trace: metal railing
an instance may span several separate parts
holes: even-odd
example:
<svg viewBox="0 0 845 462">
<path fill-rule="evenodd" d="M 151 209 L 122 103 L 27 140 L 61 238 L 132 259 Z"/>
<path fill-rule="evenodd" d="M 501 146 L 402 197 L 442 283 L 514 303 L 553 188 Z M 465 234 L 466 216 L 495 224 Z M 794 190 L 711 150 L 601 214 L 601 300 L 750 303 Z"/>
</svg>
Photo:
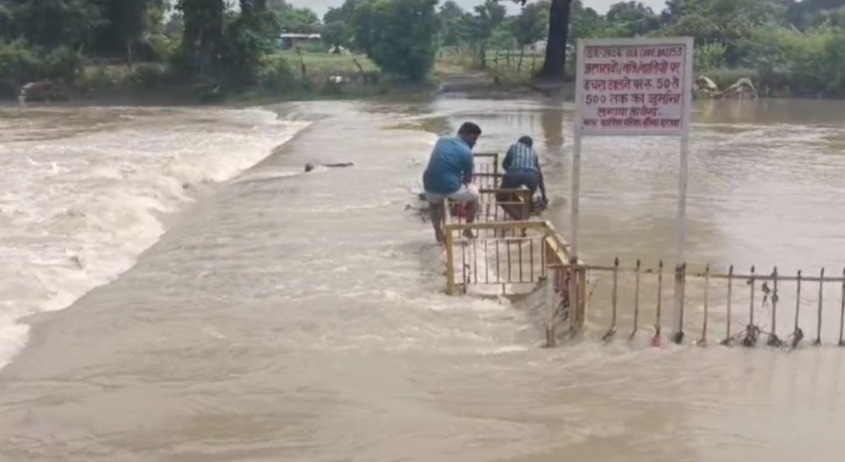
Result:
<svg viewBox="0 0 845 462">
<path fill-rule="evenodd" d="M 656 346 L 664 343 L 663 328 L 667 306 L 671 306 L 674 284 L 683 283 L 684 300 L 680 335 L 671 340 L 681 343 L 689 332 L 694 344 L 705 345 L 715 341 L 723 345 L 740 345 L 751 347 L 764 343 L 769 346 L 795 348 L 808 338 L 815 345 L 823 345 L 826 338 L 836 339 L 832 342 L 845 348 L 845 272 L 836 276 L 825 275 L 825 268 L 811 274 L 798 271 L 788 275 L 775 268 L 767 272 L 759 272 L 753 265 L 748 271 L 738 271 L 732 266 L 720 272 L 707 265 L 694 271 L 684 266 L 676 270 L 658 262 L 656 267 L 646 268 L 638 260 L 634 266 L 623 267 L 617 258 L 611 266 L 577 265 L 577 269 L 586 274 L 591 282 L 587 296 L 588 304 L 593 307 L 587 324 L 596 324 L 604 333 L 603 340 L 612 341 L 622 329 L 627 329 L 627 338 L 633 340 L 646 330 L 640 323 L 647 318 L 653 320 L 650 331 L 651 343 Z"/>
<path fill-rule="evenodd" d="M 481 189 L 494 189 L 498 188 L 503 174 L 499 169 L 499 153 L 488 152 L 486 153 L 475 153 L 474 156 L 475 161 L 474 166 L 473 183 Z"/>
<path fill-rule="evenodd" d="M 550 223 L 545 221 L 495 221 L 468 224 L 451 222 L 445 225 L 445 235 L 447 290 L 450 294 L 460 293 L 481 296 L 517 296 L 530 294 L 545 285 L 547 314 L 546 333 L 547 346 L 555 346 L 559 340 L 558 332 L 575 333 L 583 326 L 585 318 L 586 294 L 586 280 L 584 271 L 572 270 L 568 265 L 569 257 L 567 244 Z M 473 237 L 464 236 L 466 232 L 471 232 Z"/>
<path fill-rule="evenodd" d="M 623 330 L 628 341 L 647 340 L 653 346 L 663 346 L 667 340 L 664 329 L 677 287 L 680 295 L 680 317 L 671 340 L 682 344 L 689 333 L 695 345 L 705 345 L 715 341 L 723 345 L 757 346 L 764 343 L 770 347 L 797 348 L 808 336 L 814 345 L 823 345 L 829 337 L 840 347 L 845 347 L 845 272 L 833 277 L 821 269 L 812 275 L 801 271 L 787 274 L 778 271 L 760 272 L 753 266 L 747 271 L 738 271 L 732 266 L 720 272 L 707 265 L 694 270 L 685 265 L 675 268 L 658 261 L 654 267 L 645 267 L 639 260 L 632 266 L 623 266 L 618 258 L 610 265 L 605 266 L 571 262 L 567 243 L 547 221 L 515 220 L 504 208 L 509 208 L 525 218 L 532 201 L 526 190 L 498 190 L 501 178 L 497 153 L 476 153 L 474 182 L 479 188 L 481 195 L 474 223 L 469 224 L 459 204 L 449 202 L 445 235 L 448 292 L 489 296 L 519 296 L 545 289 L 546 327 L 546 346 L 556 346 L 562 333 L 572 335 L 583 331 L 585 326 L 597 327 L 603 341 L 612 342 Z"/>
<path fill-rule="evenodd" d="M 480 195 L 475 218 L 476 222 L 514 221 L 512 213 L 516 213 L 527 218 L 531 212 L 531 204 L 530 191 L 523 189 L 489 189 L 483 188 L 479 190 Z M 447 222 L 466 223 L 466 212 L 462 205 L 452 200 L 447 200 Z"/>
</svg>

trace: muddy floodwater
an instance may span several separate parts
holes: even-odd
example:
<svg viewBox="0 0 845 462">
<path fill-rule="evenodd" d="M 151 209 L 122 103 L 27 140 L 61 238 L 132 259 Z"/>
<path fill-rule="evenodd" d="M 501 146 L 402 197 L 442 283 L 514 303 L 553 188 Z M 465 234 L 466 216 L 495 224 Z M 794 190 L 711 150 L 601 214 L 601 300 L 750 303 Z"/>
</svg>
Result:
<svg viewBox="0 0 845 462">
<path fill-rule="evenodd" d="M 412 203 L 436 132 L 452 130 L 468 119 L 484 129 L 478 151 L 502 150 L 522 134 L 532 135 L 544 161 L 551 202 L 548 218 L 567 234 L 572 111 L 552 101 L 494 101 L 451 98 L 422 103 L 307 103 L 246 110 L 195 108 L 0 108 L 0 367 L 0 461 L 172 461 L 435 462 L 496 461 L 669 462 L 842 460 L 845 425 L 845 350 L 830 346 L 789 351 L 712 347 L 633 348 L 620 341 L 606 347 L 589 339 L 556 349 L 542 349 L 544 332 L 517 303 L 445 296 L 442 263 L 429 226 L 405 206 Z M 690 164 L 688 253 L 690 261 L 726 266 L 842 271 L 845 237 L 845 103 L 825 101 L 700 102 L 695 108 Z M 584 140 L 580 244 L 584 259 L 595 262 L 671 259 L 674 249 L 678 143 L 650 138 Z M 594 302 L 588 330 L 602 330 L 608 307 Z M 302 170 L 307 163 L 354 162 L 354 168 Z"/>
</svg>

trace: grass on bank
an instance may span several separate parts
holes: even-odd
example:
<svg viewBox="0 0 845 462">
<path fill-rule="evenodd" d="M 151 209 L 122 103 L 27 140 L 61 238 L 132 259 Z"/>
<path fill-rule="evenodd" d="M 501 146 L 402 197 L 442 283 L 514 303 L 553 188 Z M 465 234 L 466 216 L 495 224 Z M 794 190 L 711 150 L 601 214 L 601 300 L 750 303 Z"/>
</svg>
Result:
<svg viewBox="0 0 845 462">
<path fill-rule="evenodd" d="M 525 52 L 509 49 L 486 49 L 482 57 L 481 51 L 467 47 L 444 47 L 437 55 L 437 67 L 455 73 L 457 69 L 465 71 L 485 72 L 501 86 L 507 88 L 530 88 L 535 77 L 543 62 L 543 55 L 535 52 Z"/>
<path fill-rule="evenodd" d="M 148 100 L 162 99 L 186 103 L 193 100 L 210 102 L 226 100 L 237 104 L 279 101 L 323 99 L 348 99 L 424 93 L 433 88 L 431 80 L 420 84 L 411 84 L 382 75 L 377 66 L 365 56 L 312 51 L 280 51 L 264 57 L 256 83 L 240 91 L 224 95 L 214 94 L 212 89 L 195 84 L 186 84 L 175 77 L 168 64 L 155 62 L 136 63 L 132 68 L 123 63 L 89 63 L 83 66 L 68 91 L 73 99 L 105 101 L 124 97 Z M 341 84 L 334 81 L 338 77 L 342 78 Z"/>
</svg>

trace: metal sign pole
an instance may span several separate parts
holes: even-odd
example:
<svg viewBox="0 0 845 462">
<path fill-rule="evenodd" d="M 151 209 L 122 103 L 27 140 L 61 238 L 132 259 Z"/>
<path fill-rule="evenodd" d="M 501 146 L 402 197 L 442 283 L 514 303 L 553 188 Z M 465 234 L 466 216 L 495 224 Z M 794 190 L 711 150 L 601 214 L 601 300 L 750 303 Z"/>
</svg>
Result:
<svg viewBox="0 0 845 462">
<path fill-rule="evenodd" d="M 682 343 L 684 335 L 684 305 L 685 287 L 687 226 L 686 215 L 688 180 L 688 164 L 691 124 L 692 87 L 694 42 L 692 38 L 684 38 L 686 47 L 684 68 L 685 72 L 683 85 L 684 91 L 684 108 L 682 114 L 682 128 L 680 148 L 679 184 L 678 199 L 678 206 L 676 226 L 676 269 L 673 314 L 673 331 L 672 338 L 675 343 Z"/>
<path fill-rule="evenodd" d="M 576 68 L 576 83 L 575 102 L 576 106 L 573 130 L 573 156 L 572 160 L 570 218 L 571 233 L 570 240 L 570 262 L 577 265 L 579 256 L 578 251 L 578 237 L 580 202 L 580 179 L 582 132 L 583 116 L 581 108 L 583 101 L 583 66 L 579 65 Z M 584 43 L 582 39 L 577 40 L 577 58 L 580 62 L 583 59 Z"/>
<path fill-rule="evenodd" d="M 687 235 L 686 211 L 690 133 L 690 112 L 692 103 L 693 63 L 694 43 L 691 37 L 579 40 L 577 48 L 576 107 L 573 140 L 571 216 L 571 258 L 576 261 L 578 257 L 581 145 L 583 136 L 668 136 L 681 138 L 677 222 L 676 273 L 674 300 L 673 339 L 679 343 L 683 340 L 685 276 L 685 251 Z"/>
</svg>

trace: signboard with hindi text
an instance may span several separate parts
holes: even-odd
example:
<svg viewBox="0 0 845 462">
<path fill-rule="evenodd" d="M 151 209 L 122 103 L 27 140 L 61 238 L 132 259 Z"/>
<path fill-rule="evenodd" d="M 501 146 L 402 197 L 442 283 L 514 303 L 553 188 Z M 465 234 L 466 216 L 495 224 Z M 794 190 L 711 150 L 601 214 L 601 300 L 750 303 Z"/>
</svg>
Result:
<svg viewBox="0 0 845 462">
<path fill-rule="evenodd" d="M 692 89 L 693 39 L 688 37 L 677 38 L 619 39 L 599 39 L 579 41 L 577 60 L 576 90 L 577 114 L 576 130 L 583 136 L 682 136 L 689 128 L 689 113 L 692 100 Z"/>
<path fill-rule="evenodd" d="M 669 38 L 595 39 L 577 41 L 576 106 L 573 138 L 570 254 L 574 263 L 578 261 L 578 236 L 580 205 L 580 173 L 582 138 L 600 136 L 669 136 L 679 138 L 678 205 L 676 224 L 676 270 L 673 324 L 673 337 L 677 343 L 683 338 L 684 302 L 684 282 L 681 269 L 685 264 L 685 249 L 687 233 L 686 216 L 690 122 L 692 96 L 694 40 L 690 37 Z M 624 144 L 607 154 L 621 158 L 626 154 Z"/>
</svg>

